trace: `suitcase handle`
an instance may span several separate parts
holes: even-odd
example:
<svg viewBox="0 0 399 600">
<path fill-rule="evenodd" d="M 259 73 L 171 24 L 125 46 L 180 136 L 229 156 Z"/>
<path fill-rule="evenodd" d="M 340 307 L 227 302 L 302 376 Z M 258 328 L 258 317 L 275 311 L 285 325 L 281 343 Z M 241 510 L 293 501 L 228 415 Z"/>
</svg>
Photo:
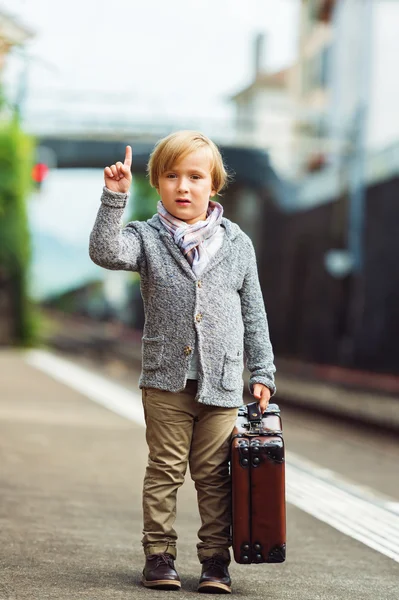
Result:
<svg viewBox="0 0 399 600">
<path fill-rule="evenodd" d="M 248 416 L 248 420 L 250 425 L 254 424 L 261 423 L 262 419 L 262 412 L 261 412 L 259 404 L 256 402 L 251 403 L 247 404 Z"/>
<path fill-rule="evenodd" d="M 266 410 L 263 414 L 263 416 L 268 415 L 280 415 L 281 411 L 278 405 L 274 403 L 269 403 Z M 238 415 L 241 416 L 248 416 L 248 406 L 251 406 L 251 403 L 246 405 L 245 404 L 238 408 Z M 258 404 L 256 403 L 252 403 L 253 404 Z"/>
<path fill-rule="evenodd" d="M 282 434 L 282 431 L 268 430 L 263 429 L 263 415 L 270 411 L 266 410 L 262 415 L 262 412 L 260 406 L 257 402 L 253 402 L 246 405 L 248 423 L 245 423 L 244 426 L 248 430 L 248 434 L 263 435 L 275 435 Z M 276 411 L 272 409 L 269 414 Z"/>
</svg>

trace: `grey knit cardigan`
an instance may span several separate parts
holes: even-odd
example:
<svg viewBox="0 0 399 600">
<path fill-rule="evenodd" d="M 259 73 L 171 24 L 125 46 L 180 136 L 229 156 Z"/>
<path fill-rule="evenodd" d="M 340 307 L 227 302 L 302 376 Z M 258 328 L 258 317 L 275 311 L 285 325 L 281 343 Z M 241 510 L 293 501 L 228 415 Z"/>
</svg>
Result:
<svg viewBox="0 0 399 600">
<path fill-rule="evenodd" d="M 274 380 L 275 367 L 266 314 L 258 276 L 255 252 L 251 239 L 235 223 L 224 217 L 221 224 L 225 229 L 222 247 L 214 255 L 199 278 L 195 274 L 171 235 L 162 224 L 157 213 L 146 221 L 133 221 L 122 227 L 122 218 L 128 195 L 110 191 L 104 186 L 99 210 L 90 238 L 89 254 L 94 263 L 111 270 L 129 270 L 139 272 L 141 279 L 140 283 L 145 313 L 145 322 L 142 340 L 142 369 L 139 380 L 139 388 L 150 387 L 176 392 L 185 389 L 190 357 L 197 342 L 199 356 L 197 401 L 204 404 L 238 408 L 243 402 L 243 388 L 244 350 L 250 376 L 249 389 L 252 395 L 255 382 L 267 385 L 273 395 L 276 390 Z"/>
</svg>

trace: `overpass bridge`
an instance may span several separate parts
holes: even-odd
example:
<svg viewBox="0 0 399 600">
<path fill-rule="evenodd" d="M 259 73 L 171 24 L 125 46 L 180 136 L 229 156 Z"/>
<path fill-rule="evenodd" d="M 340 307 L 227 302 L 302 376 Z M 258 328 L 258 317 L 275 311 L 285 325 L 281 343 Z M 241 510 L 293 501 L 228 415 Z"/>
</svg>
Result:
<svg viewBox="0 0 399 600">
<path fill-rule="evenodd" d="M 201 131 L 210 136 L 219 144 L 234 146 L 235 131 L 230 122 L 211 119 L 187 119 L 179 118 L 167 119 L 156 115 L 152 118 L 147 117 L 123 115 L 123 118 L 116 114 L 80 114 L 55 108 L 49 111 L 32 113 L 24 119 L 24 130 L 35 136 L 41 146 L 50 150 L 49 157 L 53 164 L 51 166 L 58 168 L 102 168 L 107 164 L 114 163 L 122 149 L 124 155 L 126 143 L 131 145 L 136 159 L 136 168 L 142 169 L 142 164 L 157 141 L 174 131 L 185 129 L 191 129 Z"/>
<path fill-rule="evenodd" d="M 112 139 L 105 139 L 82 136 L 71 136 L 43 137 L 39 138 L 39 151 L 44 157 L 51 156 L 50 161 L 56 162 L 52 166 L 59 168 L 102 168 L 119 160 L 123 160 L 126 144 L 132 145 L 133 155 L 132 173 L 145 173 L 149 155 L 159 137 L 153 138 L 148 137 L 142 138 L 127 135 Z M 232 145 L 219 145 L 220 149 L 228 168 L 234 175 L 235 183 L 239 185 L 248 185 L 256 187 L 262 187 L 276 181 L 277 177 L 270 163 L 267 151 L 250 148 L 244 148 Z"/>
<path fill-rule="evenodd" d="M 184 120 L 164 121 L 157 119 L 151 122 L 137 119 L 129 120 L 96 118 L 72 120 L 67 114 L 63 116 L 57 113 L 50 113 L 47 120 L 30 121 L 25 127 L 27 131 L 35 136 L 38 142 L 38 160 L 45 162 L 51 167 L 60 169 L 69 168 L 102 168 L 124 158 L 126 144 L 132 145 L 133 158 L 132 173 L 145 173 L 149 155 L 157 141 L 172 132 L 182 129 L 193 129 L 201 131 L 210 136 L 219 146 L 225 161 L 237 185 L 253 186 L 259 188 L 275 184 L 278 178 L 270 163 L 268 152 L 264 149 L 240 146 L 235 141 L 235 133 L 231 123 L 211 120 L 191 122 Z"/>
<path fill-rule="evenodd" d="M 30 123 L 25 129 L 36 137 L 38 144 L 38 161 L 46 163 L 51 168 L 63 169 L 92 168 L 102 169 L 118 160 L 123 160 L 126 144 L 131 145 L 133 150 L 132 174 L 145 174 L 150 153 L 158 140 L 174 131 L 182 129 L 193 129 L 202 131 L 207 134 L 218 144 L 228 170 L 233 177 L 228 189 L 228 200 L 231 216 L 241 222 L 247 220 L 251 222 L 260 212 L 260 204 L 264 204 L 267 198 L 282 207 L 288 206 L 294 197 L 292 186 L 280 178 L 271 164 L 269 154 L 265 149 L 240 146 L 234 142 L 235 135 L 233 127 L 226 122 L 205 121 L 189 122 L 185 120 L 169 122 L 156 119 L 151 123 L 137 120 L 126 120 L 97 118 L 73 121 L 66 114 L 63 119 L 57 114 L 49 115 L 48 122 L 37 120 L 33 128 Z M 241 216 L 240 201 L 246 199 L 248 218 Z"/>
</svg>

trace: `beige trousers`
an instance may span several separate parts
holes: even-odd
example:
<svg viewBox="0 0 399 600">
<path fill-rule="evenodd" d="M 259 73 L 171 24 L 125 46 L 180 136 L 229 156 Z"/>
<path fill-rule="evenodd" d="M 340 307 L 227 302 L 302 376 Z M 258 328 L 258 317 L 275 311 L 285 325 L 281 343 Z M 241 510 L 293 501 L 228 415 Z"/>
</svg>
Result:
<svg viewBox="0 0 399 600">
<path fill-rule="evenodd" d="M 177 534 L 173 527 L 176 515 L 176 492 L 183 482 L 188 464 L 196 488 L 201 524 L 198 534 L 200 541 L 197 545 L 197 551 L 200 562 L 216 553 L 221 553 L 230 561 L 231 531 L 231 494 L 229 468 L 229 444 L 238 409 L 204 405 L 194 400 L 197 388 L 197 380 L 188 380 L 185 390 L 177 393 L 150 388 L 142 388 L 142 395 L 146 427 L 146 437 L 149 453 L 143 489 L 143 547 L 146 555 L 159 552 L 167 552 L 176 557 Z"/>
</svg>

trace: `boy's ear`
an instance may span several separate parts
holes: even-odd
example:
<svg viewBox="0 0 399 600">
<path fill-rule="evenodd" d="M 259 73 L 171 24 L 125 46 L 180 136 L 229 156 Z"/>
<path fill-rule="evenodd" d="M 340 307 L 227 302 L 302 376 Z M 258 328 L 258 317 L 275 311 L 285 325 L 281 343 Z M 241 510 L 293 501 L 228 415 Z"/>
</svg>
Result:
<svg viewBox="0 0 399 600">
<path fill-rule="evenodd" d="M 213 197 L 217 194 L 216 190 L 212 190 L 210 196 Z"/>
</svg>

